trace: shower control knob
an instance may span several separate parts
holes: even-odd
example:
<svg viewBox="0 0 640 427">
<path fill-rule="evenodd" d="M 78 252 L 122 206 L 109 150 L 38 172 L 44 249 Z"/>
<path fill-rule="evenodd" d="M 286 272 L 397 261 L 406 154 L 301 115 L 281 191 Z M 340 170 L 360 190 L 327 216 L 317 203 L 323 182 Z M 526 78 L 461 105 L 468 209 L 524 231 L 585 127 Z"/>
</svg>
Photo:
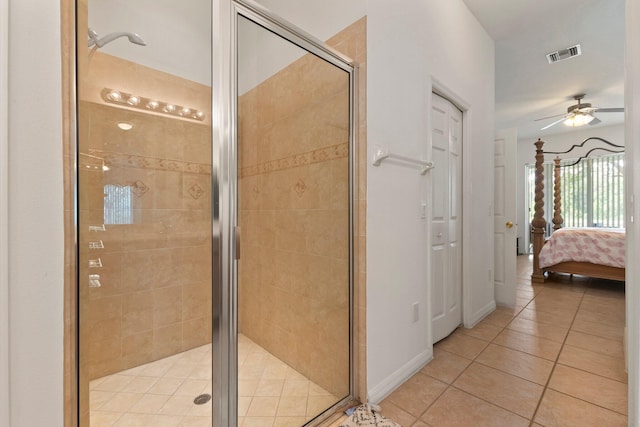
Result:
<svg viewBox="0 0 640 427">
<path fill-rule="evenodd" d="M 100 241 L 90 241 L 89 244 L 89 248 L 92 249 L 104 249 L 104 245 L 102 240 L 98 240 Z"/>
<path fill-rule="evenodd" d="M 89 287 L 94 288 L 96 288 L 101 287 L 100 276 L 99 274 L 89 274 Z"/>
</svg>

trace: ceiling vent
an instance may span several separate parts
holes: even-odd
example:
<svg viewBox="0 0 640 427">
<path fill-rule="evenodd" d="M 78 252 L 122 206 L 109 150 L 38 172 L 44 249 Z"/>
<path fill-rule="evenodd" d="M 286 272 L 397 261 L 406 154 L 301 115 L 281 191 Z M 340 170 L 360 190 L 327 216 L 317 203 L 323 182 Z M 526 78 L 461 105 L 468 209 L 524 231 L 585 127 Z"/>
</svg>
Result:
<svg viewBox="0 0 640 427">
<path fill-rule="evenodd" d="M 580 44 L 573 46 L 550 53 L 546 55 L 547 59 L 550 64 L 577 56 L 581 55 L 581 49 Z"/>
</svg>

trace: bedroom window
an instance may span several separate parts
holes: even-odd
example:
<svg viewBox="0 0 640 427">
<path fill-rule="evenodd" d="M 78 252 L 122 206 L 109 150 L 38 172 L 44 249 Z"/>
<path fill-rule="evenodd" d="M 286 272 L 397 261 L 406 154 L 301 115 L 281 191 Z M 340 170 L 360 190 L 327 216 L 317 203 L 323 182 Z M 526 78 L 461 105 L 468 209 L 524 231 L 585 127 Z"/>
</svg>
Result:
<svg viewBox="0 0 640 427">
<path fill-rule="evenodd" d="M 624 228 L 624 153 L 603 156 L 584 159 L 578 164 L 561 168 L 561 183 L 563 227 L 601 227 Z M 551 230 L 553 225 L 550 220 L 553 216 L 553 162 L 544 163 L 545 217 L 548 223 L 547 228 L 547 235 Z M 533 219 L 535 170 L 534 165 L 526 165 L 529 211 L 529 220 Z M 576 160 L 563 160 L 560 165 L 569 165 Z"/>
</svg>

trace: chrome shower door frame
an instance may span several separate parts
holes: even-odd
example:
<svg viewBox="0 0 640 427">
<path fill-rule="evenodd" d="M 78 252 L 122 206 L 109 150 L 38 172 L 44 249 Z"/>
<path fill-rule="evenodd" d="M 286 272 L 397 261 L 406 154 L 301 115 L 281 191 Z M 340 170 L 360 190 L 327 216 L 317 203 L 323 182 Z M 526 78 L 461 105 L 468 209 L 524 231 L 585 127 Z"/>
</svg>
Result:
<svg viewBox="0 0 640 427">
<path fill-rule="evenodd" d="M 357 87 L 358 69 L 356 63 L 299 28 L 287 22 L 254 2 L 247 0 L 213 0 L 213 33 L 212 124 L 213 128 L 212 155 L 212 164 L 218 166 L 212 171 L 213 261 L 213 427 L 237 426 L 238 326 L 238 280 L 236 255 L 239 244 L 236 235 L 238 205 L 237 196 L 238 192 L 237 75 L 237 19 L 242 16 L 341 69 L 349 74 L 349 219 L 349 366 L 349 395 L 335 404 L 333 408 L 341 407 L 355 399 L 356 391 L 354 345 L 354 227 L 356 168 Z M 332 414 L 330 409 L 324 417 L 317 418 L 311 424 L 318 424 Z"/>
</svg>

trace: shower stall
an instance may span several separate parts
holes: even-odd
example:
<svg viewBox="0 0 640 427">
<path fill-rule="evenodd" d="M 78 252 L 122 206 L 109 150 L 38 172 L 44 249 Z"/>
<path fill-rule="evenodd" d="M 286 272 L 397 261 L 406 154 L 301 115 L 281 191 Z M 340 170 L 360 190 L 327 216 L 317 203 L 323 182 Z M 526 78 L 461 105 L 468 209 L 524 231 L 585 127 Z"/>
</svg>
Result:
<svg viewBox="0 0 640 427">
<path fill-rule="evenodd" d="M 78 285 L 77 326 L 77 403 L 80 427 L 111 425 L 315 425 L 354 399 L 354 255 L 355 95 L 356 71 L 354 62 L 254 3 L 246 1 L 149 2 L 145 0 L 117 3 L 105 0 L 77 0 L 76 110 L 77 108 L 76 203 Z M 362 34 L 346 29 L 332 40 L 345 46 L 354 45 Z"/>
</svg>

